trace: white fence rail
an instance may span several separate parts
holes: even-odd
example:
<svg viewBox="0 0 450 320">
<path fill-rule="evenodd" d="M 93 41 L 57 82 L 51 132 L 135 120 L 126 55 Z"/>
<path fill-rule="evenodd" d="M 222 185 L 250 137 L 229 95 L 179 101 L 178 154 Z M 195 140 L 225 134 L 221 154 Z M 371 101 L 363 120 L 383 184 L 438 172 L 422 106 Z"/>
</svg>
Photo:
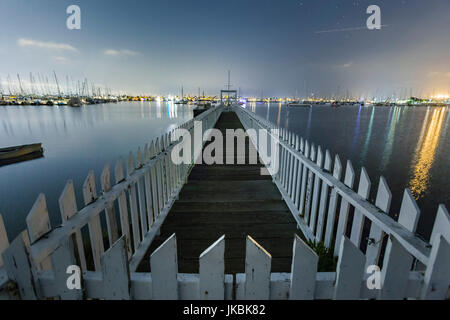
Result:
<svg viewBox="0 0 450 320">
<path fill-rule="evenodd" d="M 368 201 L 371 184 L 367 171 L 362 167 L 358 189 L 355 191 L 355 172 L 350 161 L 346 161 L 345 176 L 339 155 L 335 155 L 334 166 L 330 153 L 294 134 L 271 123 L 242 107 L 234 106 L 233 108 L 246 129 L 267 130 L 271 138 L 278 140 L 279 170 L 273 175 L 273 179 L 303 233 L 309 240 L 319 242 L 323 241 L 326 247 L 333 249 L 335 257 L 343 253 L 341 245 L 345 235 L 349 235 L 349 239 L 358 250 L 366 246 L 364 262 L 365 268 L 372 266 L 382 266 L 382 281 L 384 290 L 380 298 L 392 298 L 401 296 L 400 291 L 404 291 L 410 275 L 409 271 L 423 269 L 425 275 L 424 284 L 435 298 L 445 298 L 450 284 L 450 217 L 444 205 L 439 206 L 430 241 L 427 243 L 415 234 L 420 211 L 409 190 L 405 190 L 397 222 L 388 215 L 392 196 L 388 185 L 384 177 L 380 178 L 375 204 Z M 367 239 L 362 238 L 364 224 L 371 226 Z M 254 145 L 259 149 L 257 135 L 250 135 Z M 352 206 L 354 211 L 352 225 L 349 224 L 349 213 Z M 387 237 L 387 243 L 383 248 L 383 239 Z M 382 249 L 385 254 L 381 259 Z"/>
<path fill-rule="evenodd" d="M 443 204 L 439 208 L 430 242 L 425 242 L 414 234 L 420 212 L 409 191 L 405 191 L 398 222 L 388 216 L 391 194 L 385 180 L 381 177 L 375 205 L 366 200 L 370 190 L 370 179 L 363 168 L 357 191 L 354 191 L 354 170 L 348 161 L 343 182 L 341 160 L 336 156 L 333 168 L 330 154 L 279 128 L 243 108 L 233 107 L 246 129 L 278 129 L 283 133 L 272 137 L 279 139 L 280 171 L 272 177 L 304 234 L 309 240 L 324 241 L 327 247 L 333 248 L 338 259 L 336 272 L 317 272 L 319 256 L 297 236 L 293 240 L 293 259 L 290 273 L 271 273 L 271 254 L 249 236 L 246 241 L 245 273 L 234 276 L 224 274 L 225 237 L 221 237 L 199 256 L 199 274 L 178 274 L 176 236 L 174 235 L 153 252 L 150 258 L 150 273 L 134 272 L 160 228 L 188 175 L 191 165 L 175 165 L 170 159 L 170 152 L 176 144 L 181 143 L 179 131 L 175 130 L 137 153 L 136 167 L 130 153 L 126 178 L 120 160 L 115 167 L 115 185 L 111 184 L 110 168 L 106 166 L 101 176 L 102 194 L 98 196 L 95 184 L 94 173 L 90 172 L 83 186 L 84 208 L 78 211 L 72 182 L 68 182 L 60 198 L 60 205 L 63 224 L 57 228 L 51 229 L 44 195 L 39 196 L 27 218 L 28 229 L 9 244 L 1 216 L 0 223 L 0 297 L 10 298 L 11 290 L 4 285 L 13 280 L 18 286 L 18 295 L 23 299 L 61 298 L 66 299 L 403 299 L 447 299 L 450 280 L 450 217 Z M 205 112 L 196 119 L 203 122 L 203 133 L 214 125 L 224 108 L 218 107 Z M 380 287 L 367 285 L 374 273 L 366 268 L 379 263 L 384 236 L 388 237 L 381 270 L 375 277 L 379 277 Z M 80 289 L 69 289 L 67 267 L 73 265 L 81 266 Z M 366 252 L 361 251 L 363 226 L 366 219 L 371 221 L 369 238 Z M 89 233 L 89 247 L 85 242 L 81 229 L 86 226 Z M 194 132 L 193 120 L 180 127 Z M 201 149 L 193 145 L 192 160 L 196 159 Z M 353 224 L 349 226 L 348 219 L 351 206 L 354 210 Z M 101 213 L 106 221 L 106 228 L 102 227 Z M 250 135 L 257 149 L 258 144 L 254 136 Z M 88 260 L 92 260 L 93 268 L 88 267 Z M 116 209 L 120 218 L 116 222 Z"/>
</svg>

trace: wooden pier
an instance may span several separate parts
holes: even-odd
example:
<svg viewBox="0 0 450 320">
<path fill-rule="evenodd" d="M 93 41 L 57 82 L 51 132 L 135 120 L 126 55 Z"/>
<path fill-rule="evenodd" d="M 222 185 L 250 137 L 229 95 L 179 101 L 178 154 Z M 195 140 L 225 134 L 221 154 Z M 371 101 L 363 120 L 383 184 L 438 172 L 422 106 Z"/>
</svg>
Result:
<svg viewBox="0 0 450 320">
<path fill-rule="evenodd" d="M 131 152 L 126 162 L 119 159 L 113 168 L 106 164 L 100 176 L 101 188 L 97 188 L 94 171 L 89 171 L 82 188 L 84 207 L 78 208 L 72 180 L 68 181 L 59 198 L 62 225 L 51 226 L 45 195 L 39 195 L 26 218 L 27 228 L 10 242 L 0 214 L 0 299 L 194 299 L 258 300 L 275 299 L 448 299 L 450 280 L 450 215 L 444 205 L 439 206 L 430 240 L 426 241 L 415 234 L 420 211 L 409 190 L 405 190 L 397 221 L 388 216 L 392 196 L 385 178 L 380 176 L 375 203 L 367 200 L 372 184 L 366 171 L 362 167 L 358 183 L 350 160 L 344 167 L 338 155 L 333 159 L 329 151 L 317 146 L 237 105 L 229 106 L 220 105 L 211 108 L 135 152 Z M 216 156 L 226 164 L 194 164 L 204 149 L 206 155 L 216 141 L 190 143 L 190 138 L 197 135 L 214 137 L 213 128 L 218 129 L 224 138 L 224 152 Z M 319 270 L 319 256 L 305 239 L 323 244 L 337 260 L 335 271 L 325 272 Z M 80 289 L 67 290 L 68 267 L 80 268 Z M 227 128 L 234 132 L 238 141 L 244 138 L 244 154 L 238 143 L 227 144 Z M 368 285 L 367 278 L 380 277 L 377 286 Z M 179 163 L 179 147 L 187 160 Z M 369 226 L 369 237 L 363 236 L 364 226 Z M 266 150 L 264 145 L 265 136 L 272 142 Z M 271 172 L 270 176 L 261 175 L 261 170 Z M 15 284 L 19 290 L 11 290 L 10 282 Z M 183 151 L 187 144 L 192 152 Z M 83 236 L 83 231 L 89 234 L 89 239 Z"/>
<path fill-rule="evenodd" d="M 296 223 L 282 197 L 272 180 L 271 176 L 260 174 L 264 166 L 258 159 L 258 164 L 250 164 L 249 155 L 250 148 L 255 148 L 246 136 L 245 165 L 229 165 L 225 164 L 228 154 L 226 148 L 226 129 L 244 129 L 235 112 L 223 112 L 215 126 L 224 135 L 224 147 L 223 164 L 205 165 L 195 165 L 188 178 L 188 183 L 184 186 L 161 229 L 161 233 L 153 242 L 140 266 L 138 271 L 149 271 L 149 255 L 175 232 L 177 236 L 178 266 L 180 273 L 199 273 L 198 256 L 221 236 L 225 234 L 225 272 L 229 274 L 242 273 L 245 267 L 245 247 L 247 234 L 251 236 L 272 255 L 272 272 L 291 272 L 293 238 L 297 231 Z M 237 164 L 238 154 L 235 145 L 233 162 Z"/>
</svg>

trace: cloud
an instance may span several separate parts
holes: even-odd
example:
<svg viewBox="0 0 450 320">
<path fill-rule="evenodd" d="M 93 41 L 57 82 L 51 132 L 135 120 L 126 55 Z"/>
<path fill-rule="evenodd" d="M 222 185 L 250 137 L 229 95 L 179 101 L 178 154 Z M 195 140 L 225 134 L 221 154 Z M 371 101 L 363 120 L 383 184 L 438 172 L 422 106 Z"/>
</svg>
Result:
<svg viewBox="0 0 450 320">
<path fill-rule="evenodd" d="M 77 52 L 78 50 L 74 47 L 68 44 L 63 43 L 47 42 L 40 41 L 29 39 L 23 38 L 19 38 L 17 42 L 17 44 L 21 47 L 32 47 L 48 49 L 53 50 L 64 50 L 68 51 Z"/>
<path fill-rule="evenodd" d="M 353 64 L 353 62 L 350 62 L 340 65 L 335 66 L 335 68 L 348 68 L 352 66 Z"/>
<path fill-rule="evenodd" d="M 65 57 L 61 56 L 55 56 L 54 59 L 59 62 L 61 63 L 65 63 L 69 61 L 69 59 Z"/>
<path fill-rule="evenodd" d="M 106 55 L 113 56 L 135 56 L 139 54 L 138 52 L 126 49 L 117 50 L 113 49 L 107 49 L 102 52 Z"/>
</svg>

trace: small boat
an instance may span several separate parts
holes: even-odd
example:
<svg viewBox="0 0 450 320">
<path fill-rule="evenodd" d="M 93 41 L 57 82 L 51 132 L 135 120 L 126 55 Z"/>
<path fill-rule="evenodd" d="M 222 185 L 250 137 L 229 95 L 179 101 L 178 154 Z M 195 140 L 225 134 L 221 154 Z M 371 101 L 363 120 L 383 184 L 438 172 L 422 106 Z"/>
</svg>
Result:
<svg viewBox="0 0 450 320">
<path fill-rule="evenodd" d="M 23 145 L 4 148 L 0 148 L 0 166 L 14 163 L 33 159 L 38 158 L 43 156 L 43 149 L 41 143 L 37 143 L 35 144 Z"/>
</svg>

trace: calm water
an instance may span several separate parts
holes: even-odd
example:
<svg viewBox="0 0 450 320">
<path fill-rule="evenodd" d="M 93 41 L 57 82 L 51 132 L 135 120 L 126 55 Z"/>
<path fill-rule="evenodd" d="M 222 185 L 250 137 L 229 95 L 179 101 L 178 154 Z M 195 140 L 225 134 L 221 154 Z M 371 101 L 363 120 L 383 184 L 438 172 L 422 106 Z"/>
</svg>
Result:
<svg viewBox="0 0 450 320">
<path fill-rule="evenodd" d="M 10 240 L 25 228 L 25 218 L 39 193 L 45 193 L 53 227 L 60 223 L 58 198 L 67 180 L 73 178 L 80 208 L 82 204 L 81 185 L 89 170 L 94 169 L 97 180 L 106 162 L 113 166 L 119 157 L 126 158 L 130 150 L 136 151 L 138 146 L 144 145 L 163 132 L 192 118 L 192 106 L 180 106 L 164 103 L 137 102 L 88 106 L 84 108 L 52 107 L 0 107 L 0 147 L 38 142 L 42 142 L 45 150 L 45 157 L 41 159 L 0 167 L 0 213 L 3 215 Z M 404 188 L 410 187 L 422 211 L 418 231 L 428 238 L 439 202 L 450 208 L 450 149 L 449 124 L 450 113 L 448 108 L 343 107 L 336 109 L 328 107 L 304 108 L 287 107 L 276 104 L 256 104 L 247 106 L 259 115 L 292 131 L 335 154 L 339 153 L 344 166 L 347 159 L 351 160 L 357 173 L 355 181 L 359 182 L 359 168 L 365 166 L 372 180 L 372 190 L 376 191 L 380 174 L 385 176 L 394 195 L 390 214 L 398 213 Z"/>
<path fill-rule="evenodd" d="M 450 209 L 450 130 L 449 125 L 450 113 L 448 107 L 419 108 L 405 107 L 354 107 L 348 106 L 335 109 L 330 107 L 322 106 L 312 108 L 288 107 L 278 104 L 253 104 L 246 107 L 257 114 L 301 136 L 324 149 L 329 149 L 333 156 L 338 153 L 345 168 L 346 161 L 350 159 L 357 173 L 355 184 L 359 182 L 360 167 L 365 167 L 372 181 L 372 189 L 371 200 L 375 198 L 380 175 L 385 176 L 393 195 L 390 213 L 394 217 L 399 211 L 404 189 L 409 188 L 416 199 L 421 210 L 421 216 L 418 227 L 418 233 L 428 239 L 439 203 L 443 203 Z"/>
<path fill-rule="evenodd" d="M 58 206 L 58 198 L 68 179 L 73 179 L 79 208 L 82 204 L 81 186 L 90 169 L 94 170 L 97 180 L 97 190 L 100 190 L 99 177 L 106 163 L 110 164 L 112 169 L 120 157 L 127 159 L 130 150 L 136 151 L 139 146 L 143 146 L 164 132 L 192 118 L 192 106 L 179 106 L 166 103 L 134 102 L 113 104 L 93 105 L 81 108 L 59 107 L 16 107 L 12 106 L 0 107 L 0 147 L 42 142 L 44 149 L 44 158 L 0 167 L 0 212 L 3 216 L 8 234 L 10 240 L 25 228 L 25 218 L 39 193 L 45 193 L 52 226 L 56 226 L 61 222 Z"/>
</svg>

